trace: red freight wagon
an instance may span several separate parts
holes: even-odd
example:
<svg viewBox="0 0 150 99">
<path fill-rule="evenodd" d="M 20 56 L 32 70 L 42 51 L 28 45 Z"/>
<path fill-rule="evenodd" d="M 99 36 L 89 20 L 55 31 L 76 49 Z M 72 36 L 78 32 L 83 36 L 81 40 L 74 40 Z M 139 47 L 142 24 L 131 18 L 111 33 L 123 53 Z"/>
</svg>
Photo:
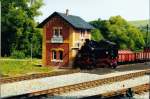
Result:
<svg viewBox="0 0 150 99">
<path fill-rule="evenodd" d="M 150 49 L 145 49 L 144 51 L 140 52 L 133 52 L 129 50 L 119 50 L 118 53 L 118 63 L 126 63 L 141 62 L 150 61 Z"/>
<path fill-rule="evenodd" d="M 135 61 L 135 55 L 132 51 L 128 50 L 119 50 L 118 53 L 118 62 L 131 62 Z"/>
</svg>

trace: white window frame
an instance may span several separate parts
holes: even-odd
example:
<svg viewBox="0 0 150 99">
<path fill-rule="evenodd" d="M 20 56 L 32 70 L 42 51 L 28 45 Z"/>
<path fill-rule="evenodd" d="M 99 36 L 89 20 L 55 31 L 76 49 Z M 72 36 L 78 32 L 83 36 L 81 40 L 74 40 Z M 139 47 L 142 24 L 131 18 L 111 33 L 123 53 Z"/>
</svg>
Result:
<svg viewBox="0 0 150 99">
<path fill-rule="evenodd" d="M 60 53 L 59 53 L 59 57 L 57 57 L 57 53 L 59 52 L 62 51 L 62 54 L 65 52 L 61 50 L 52 50 L 52 57 L 51 61 L 54 62 L 63 62 L 63 56 L 62 57 L 62 61 L 60 58 Z M 56 53 L 56 57 L 55 59 L 55 55 Z M 55 52 L 55 53 L 54 54 L 54 52 Z M 59 59 L 58 60 L 58 58 L 59 58 Z"/>
<path fill-rule="evenodd" d="M 52 61 L 57 60 L 57 51 L 56 50 L 52 50 L 52 60 L 54 60 Z M 55 55 L 56 53 L 56 57 L 55 59 Z"/>
<path fill-rule="evenodd" d="M 62 27 L 53 27 L 53 36 L 56 37 L 61 37 L 61 35 Z M 56 36 L 56 31 L 55 33 L 56 28 L 58 31 L 58 36 Z"/>
</svg>

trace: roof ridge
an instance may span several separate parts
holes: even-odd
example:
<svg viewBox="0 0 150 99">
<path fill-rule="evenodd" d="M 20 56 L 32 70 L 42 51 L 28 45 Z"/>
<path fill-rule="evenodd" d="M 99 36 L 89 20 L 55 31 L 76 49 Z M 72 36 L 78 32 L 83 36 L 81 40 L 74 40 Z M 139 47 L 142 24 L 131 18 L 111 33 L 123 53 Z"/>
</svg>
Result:
<svg viewBox="0 0 150 99">
<path fill-rule="evenodd" d="M 82 18 L 80 17 L 75 15 L 69 14 L 68 16 L 70 16 Z M 56 10 L 56 13 L 66 15 L 67 16 L 66 14 L 61 12 L 57 12 Z"/>
</svg>

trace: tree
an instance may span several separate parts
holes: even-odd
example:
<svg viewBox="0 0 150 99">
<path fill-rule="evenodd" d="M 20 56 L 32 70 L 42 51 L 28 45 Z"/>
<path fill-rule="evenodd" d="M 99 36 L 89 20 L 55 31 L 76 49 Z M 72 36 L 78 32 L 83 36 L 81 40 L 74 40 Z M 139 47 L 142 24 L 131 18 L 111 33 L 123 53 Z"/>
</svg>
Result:
<svg viewBox="0 0 150 99">
<path fill-rule="evenodd" d="M 37 43 L 34 39 L 36 38 L 39 38 L 41 41 L 41 37 L 37 37 L 37 35 L 40 36 L 40 30 L 38 29 L 36 29 L 36 25 L 37 25 L 34 19 L 36 17 L 42 14 L 37 10 L 43 5 L 42 0 L 34 0 L 34 2 L 31 6 L 30 3 L 32 1 L 28 0 L 1 0 L 2 4 L 1 15 L 2 15 L 1 19 L 2 29 L 2 56 L 10 56 L 12 52 L 16 50 L 21 51 L 27 56 L 29 56 L 30 50 L 30 43 L 34 41 L 34 43 L 35 45 L 32 46 L 41 46 L 41 44 L 36 44 L 39 43 L 37 40 Z M 31 39 L 32 37 L 33 39 Z"/>
<path fill-rule="evenodd" d="M 108 28 L 110 24 L 108 21 L 99 19 L 95 21 L 91 21 L 90 24 L 93 25 L 96 29 L 100 29 L 99 30 L 105 39 L 109 39 L 108 38 L 109 31 Z"/>
<path fill-rule="evenodd" d="M 103 37 L 100 31 L 98 30 L 100 29 L 93 29 L 95 30 L 91 30 L 91 33 L 92 37 L 91 35 L 92 40 L 99 41 L 102 39 L 103 39 Z"/>
</svg>

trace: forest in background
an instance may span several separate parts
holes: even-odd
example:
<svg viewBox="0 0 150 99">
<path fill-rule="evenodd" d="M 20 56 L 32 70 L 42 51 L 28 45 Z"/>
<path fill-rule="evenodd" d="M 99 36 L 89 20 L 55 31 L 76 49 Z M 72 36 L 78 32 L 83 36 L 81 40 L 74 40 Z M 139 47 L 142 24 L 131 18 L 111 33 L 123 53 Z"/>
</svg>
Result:
<svg viewBox="0 0 150 99">
<path fill-rule="evenodd" d="M 39 9 L 43 4 L 43 0 L 1 0 L 1 10 L 2 38 L 2 57 L 6 57 L 21 58 L 30 57 L 31 51 L 30 53 L 31 48 L 31 44 L 32 44 L 33 52 L 33 57 L 36 58 L 41 58 L 42 42 L 42 33 L 41 29 L 35 28 L 38 24 L 35 19 L 37 17 L 43 14 L 39 11 Z M 108 19 L 110 20 L 102 20 L 100 19 L 89 22 L 92 25 L 97 29 L 92 30 L 92 39 L 98 41 L 102 39 L 107 39 L 118 44 L 120 49 L 130 49 L 136 51 L 136 50 L 140 50 L 144 48 L 146 44 L 146 39 L 148 38 L 149 47 L 150 45 L 150 32 L 148 37 L 146 34 L 147 30 L 145 25 L 141 25 L 135 26 L 120 16 L 113 16 Z"/>
<path fill-rule="evenodd" d="M 144 23 L 148 23 L 148 20 L 143 22 L 144 21 L 135 21 L 129 22 L 120 16 L 112 16 L 107 20 L 103 20 L 99 19 L 94 21 L 91 21 L 90 24 L 94 26 L 97 29 L 93 30 L 92 31 L 92 39 L 98 41 L 102 39 L 106 39 L 116 43 L 119 47 L 119 49 L 127 49 L 135 51 L 140 50 L 147 46 L 150 46 L 150 34 L 148 33 L 147 32 L 147 24 L 142 24 Z M 150 28 L 149 31 L 150 33 Z"/>
</svg>

